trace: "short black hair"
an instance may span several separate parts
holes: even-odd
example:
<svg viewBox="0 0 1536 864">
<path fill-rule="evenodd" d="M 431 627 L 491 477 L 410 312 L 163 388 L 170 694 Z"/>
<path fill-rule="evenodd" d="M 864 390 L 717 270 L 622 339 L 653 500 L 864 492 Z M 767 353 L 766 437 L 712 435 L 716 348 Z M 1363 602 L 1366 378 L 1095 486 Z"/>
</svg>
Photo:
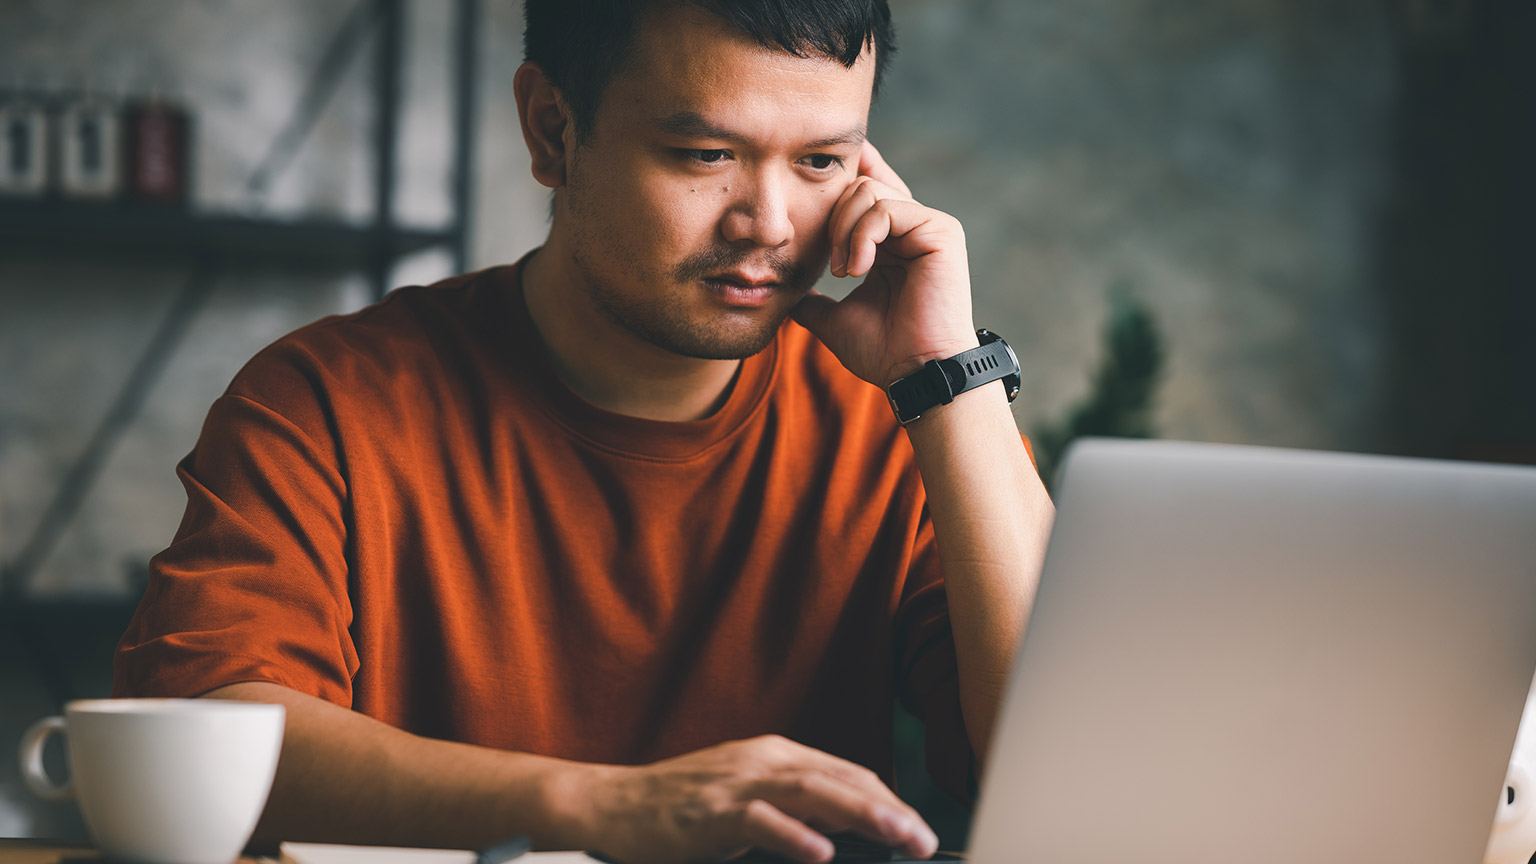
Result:
<svg viewBox="0 0 1536 864">
<path fill-rule="evenodd" d="M 560 91 L 572 111 L 577 141 L 584 141 L 591 129 L 603 91 L 630 55 L 635 31 L 647 10 L 666 2 L 699 7 L 713 13 L 766 48 L 783 50 L 800 57 L 819 56 L 834 59 L 851 69 L 868 43 L 875 47 L 874 95 L 878 95 L 885 70 L 895 50 L 895 35 L 887 0 L 525 0 L 524 60 L 539 64 Z"/>
</svg>

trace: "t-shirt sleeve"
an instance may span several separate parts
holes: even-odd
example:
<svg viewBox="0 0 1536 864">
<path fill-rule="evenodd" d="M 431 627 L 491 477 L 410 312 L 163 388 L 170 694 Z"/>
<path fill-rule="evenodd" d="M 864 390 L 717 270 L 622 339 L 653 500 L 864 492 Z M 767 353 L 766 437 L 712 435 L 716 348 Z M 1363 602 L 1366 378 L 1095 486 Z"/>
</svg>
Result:
<svg viewBox="0 0 1536 864">
<path fill-rule="evenodd" d="M 254 358 L 211 408 L 195 448 L 176 468 L 187 495 L 187 507 L 172 544 L 151 561 L 147 590 L 115 653 L 113 693 L 118 696 L 195 696 L 232 683 L 267 681 L 350 707 L 358 658 L 348 630 L 351 619 L 346 552 L 346 487 L 318 371 L 302 350 L 280 343 Z"/>
</svg>

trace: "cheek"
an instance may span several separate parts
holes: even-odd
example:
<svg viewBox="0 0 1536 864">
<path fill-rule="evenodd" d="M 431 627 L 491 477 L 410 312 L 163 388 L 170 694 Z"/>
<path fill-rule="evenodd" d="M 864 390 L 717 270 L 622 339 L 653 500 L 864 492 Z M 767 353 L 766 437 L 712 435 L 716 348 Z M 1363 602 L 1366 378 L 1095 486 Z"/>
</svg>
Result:
<svg viewBox="0 0 1536 864">
<path fill-rule="evenodd" d="M 637 206 L 629 214 L 638 222 L 630 229 L 652 233 L 663 245 L 695 249 L 716 232 L 725 212 L 727 199 L 718 181 L 702 178 L 679 178 L 662 175 L 652 177 L 636 185 Z"/>
<path fill-rule="evenodd" d="M 803 238 L 810 245 L 824 244 L 829 242 L 828 227 L 833 210 L 842 193 L 848 187 L 849 183 L 829 183 L 815 186 L 804 196 L 795 219 L 797 235 Z"/>
<path fill-rule="evenodd" d="M 671 183 L 654 175 L 631 170 L 613 173 L 588 208 L 595 212 L 594 227 L 606 248 L 625 248 L 631 266 L 641 278 L 655 278 L 657 274 L 666 271 L 676 259 L 695 252 L 706 243 L 713 226 L 706 213 L 706 203 L 717 203 L 718 196 L 708 196 L 712 201 L 706 202 L 705 188 L 699 186 L 697 195 L 690 193 L 688 186 Z"/>
</svg>

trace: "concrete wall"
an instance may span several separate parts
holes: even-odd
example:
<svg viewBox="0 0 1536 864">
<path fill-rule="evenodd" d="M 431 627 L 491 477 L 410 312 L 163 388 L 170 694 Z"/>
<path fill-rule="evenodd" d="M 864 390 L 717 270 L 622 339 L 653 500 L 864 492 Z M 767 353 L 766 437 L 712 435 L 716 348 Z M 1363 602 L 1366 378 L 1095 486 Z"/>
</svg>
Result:
<svg viewBox="0 0 1536 864">
<path fill-rule="evenodd" d="M 1389 176 L 1392 120 L 1400 79 L 1390 4 L 1294 0 L 893 0 L 903 46 L 871 126 L 874 139 L 922 200 L 958 215 L 967 227 L 979 323 L 1010 337 L 1025 368 L 1016 414 L 1024 430 L 1059 419 L 1090 388 L 1110 291 L 1125 290 L 1153 313 L 1170 351 L 1154 420 L 1168 437 L 1368 450 L 1379 443 L 1385 319 L 1373 284 L 1374 238 Z M 321 214 L 365 219 L 370 211 L 368 56 L 358 57 L 300 155 L 263 201 L 248 196 L 244 185 L 294 106 L 331 33 L 353 6 L 350 0 L 0 0 L 0 82 L 173 91 L 197 112 L 197 205 L 265 215 Z M 186 266 L 28 259 L 0 263 L 0 561 L 12 562 L 186 277 Z M 172 466 L 193 445 L 204 411 L 247 357 L 271 338 L 323 314 L 356 308 L 368 299 L 360 273 L 226 273 L 57 548 L 36 574 L 32 589 L 42 594 L 123 593 L 175 529 L 184 502 Z M 509 0 L 486 0 L 475 264 L 509 261 L 542 239 L 546 195 L 529 179 L 509 84 L 520 54 L 518 6 Z M 451 4 L 416 0 L 410 4 L 411 32 L 399 216 L 430 225 L 448 217 Z M 4 682 L 0 772 L 8 771 L 8 746 L 39 701 Z M 402 267 L 399 281 L 425 281 L 447 274 L 447 258 L 431 254 Z M 0 821 L 0 836 L 37 827 Z"/>
<path fill-rule="evenodd" d="M 1369 450 L 1382 327 L 1370 279 L 1372 226 L 1381 204 L 1395 82 L 1393 48 L 1383 4 L 1313 2 L 1150 2 L 1146 0 L 1075 0 L 1071 2 L 897 3 L 906 36 L 875 130 L 920 197 L 959 216 L 968 229 L 979 320 L 1013 339 L 1026 371 L 1019 416 L 1025 428 L 1058 415 L 1083 394 L 1099 351 L 1106 290 L 1122 284 L 1155 314 L 1170 348 L 1168 375 L 1155 417 L 1167 437 Z"/>
</svg>

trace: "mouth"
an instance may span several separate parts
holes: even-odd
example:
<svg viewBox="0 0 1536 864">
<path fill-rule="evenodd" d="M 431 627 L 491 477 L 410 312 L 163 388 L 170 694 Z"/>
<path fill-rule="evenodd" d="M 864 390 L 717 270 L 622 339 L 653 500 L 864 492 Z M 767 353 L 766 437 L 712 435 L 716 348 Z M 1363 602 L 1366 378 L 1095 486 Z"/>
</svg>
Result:
<svg viewBox="0 0 1536 864">
<path fill-rule="evenodd" d="M 746 308 L 760 307 L 767 304 L 782 284 L 770 276 L 762 276 L 737 272 L 732 272 L 705 277 L 703 282 L 713 294 L 727 305 Z"/>
</svg>

